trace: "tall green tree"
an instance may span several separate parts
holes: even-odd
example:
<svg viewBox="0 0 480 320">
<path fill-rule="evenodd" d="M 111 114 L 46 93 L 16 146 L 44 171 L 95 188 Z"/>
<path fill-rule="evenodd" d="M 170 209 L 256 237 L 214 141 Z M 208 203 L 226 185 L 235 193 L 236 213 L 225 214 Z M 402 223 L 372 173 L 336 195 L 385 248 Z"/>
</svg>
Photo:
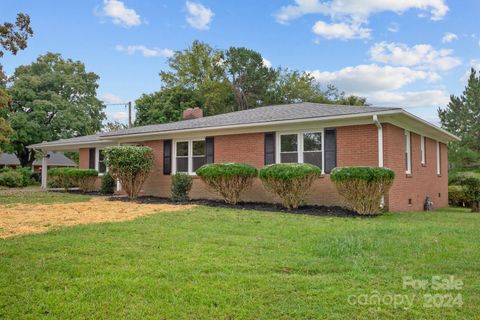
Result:
<svg viewBox="0 0 480 320">
<path fill-rule="evenodd" d="M 264 61 L 260 53 L 243 47 L 231 47 L 225 52 L 226 61 L 225 59 L 226 72 L 234 94 L 236 104 L 239 110 L 243 110 L 253 108 L 264 105 L 267 98 L 267 94 L 268 90 L 277 78 L 277 72 L 269 67 L 265 66 Z"/>
<path fill-rule="evenodd" d="M 27 48 L 27 39 L 33 35 L 33 31 L 30 26 L 30 18 L 28 15 L 21 13 L 17 13 L 16 23 L 6 22 L 0 25 L 0 57 L 4 56 L 5 51 L 9 52 L 14 55 L 16 55 L 18 51 Z M 4 116 L 5 108 L 11 104 L 11 98 L 6 91 L 6 77 L 3 71 L 2 65 L 0 63 L 0 153 L 2 145 L 9 143 L 9 138 L 12 133 L 12 129 Z"/>
<path fill-rule="evenodd" d="M 449 105 L 443 109 L 439 108 L 438 113 L 442 127 L 460 137 L 462 141 L 450 144 L 453 159 L 455 160 L 457 166 L 465 166 L 467 167 L 480 166 L 480 163 L 478 163 L 480 151 L 480 77 L 472 67 L 467 84 L 461 96 L 451 95 Z"/>
<path fill-rule="evenodd" d="M 8 92 L 13 101 L 7 109 L 7 117 L 14 132 L 11 138 L 11 148 L 20 160 L 22 166 L 29 166 L 34 160 L 34 151 L 26 148 L 28 145 L 53 140 L 91 134 L 99 131 L 102 126 L 102 121 L 105 117 L 104 110 L 104 104 L 96 98 L 97 82 L 99 78 L 95 73 L 86 71 L 85 66 L 82 62 L 69 59 L 63 59 L 60 54 L 48 53 L 41 56 L 32 64 L 16 68 L 14 74 L 9 80 Z"/>
<path fill-rule="evenodd" d="M 172 87 L 170 88 L 165 88 L 157 92 L 150 94 L 143 94 L 140 98 L 135 101 L 135 106 L 137 111 L 136 116 L 135 125 L 144 125 L 166 123 L 181 120 L 183 111 L 184 109 L 197 106 L 202 107 L 200 100 L 197 98 L 193 89 L 187 89 L 180 87 Z"/>
</svg>

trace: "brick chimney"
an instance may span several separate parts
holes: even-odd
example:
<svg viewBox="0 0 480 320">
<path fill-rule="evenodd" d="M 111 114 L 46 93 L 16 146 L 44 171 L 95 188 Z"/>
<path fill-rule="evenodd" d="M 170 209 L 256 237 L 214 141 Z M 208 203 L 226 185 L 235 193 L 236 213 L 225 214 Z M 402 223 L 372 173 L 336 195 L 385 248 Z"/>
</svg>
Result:
<svg viewBox="0 0 480 320">
<path fill-rule="evenodd" d="M 193 107 L 195 108 L 188 108 L 183 111 L 183 120 L 188 120 L 192 119 L 199 118 L 203 117 L 203 111 L 202 109 L 198 107 Z"/>
</svg>

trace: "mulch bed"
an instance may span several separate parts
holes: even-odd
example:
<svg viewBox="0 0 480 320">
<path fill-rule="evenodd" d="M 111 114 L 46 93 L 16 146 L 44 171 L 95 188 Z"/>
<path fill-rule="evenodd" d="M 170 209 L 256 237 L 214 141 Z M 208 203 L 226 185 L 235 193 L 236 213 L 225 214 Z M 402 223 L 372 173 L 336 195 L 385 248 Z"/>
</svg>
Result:
<svg viewBox="0 0 480 320">
<path fill-rule="evenodd" d="M 224 208 L 242 210 L 252 210 L 274 212 L 320 216 L 352 217 L 359 217 L 364 218 L 372 216 L 366 216 L 360 215 L 348 209 L 336 206 L 328 206 L 308 205 L 295 209 L 288 210 L 277 204 L 250 202 L 242 202 L 235 205 L 226 204 L 225 202 L 213 200 L 191 200 L 186 203 L 177 203 L 180 204 L 194 204 L 219 208 Z M 177 204 L 168 198 L 149 196 L 141 196 L 132 201 L 139 203 L 152 204 Z M 129 201 L 127 197 L 123 196 L 111 196 L 109 201 Z"/>
</svg>

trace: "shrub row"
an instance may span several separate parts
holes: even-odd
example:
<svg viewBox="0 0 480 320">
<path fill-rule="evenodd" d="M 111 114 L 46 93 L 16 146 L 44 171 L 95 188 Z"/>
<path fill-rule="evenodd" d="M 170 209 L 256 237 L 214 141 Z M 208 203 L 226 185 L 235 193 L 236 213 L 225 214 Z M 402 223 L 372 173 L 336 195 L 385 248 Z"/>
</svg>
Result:
<svg viewBox="0 0 480 320">
<path fill-rule="evenodd" d="M 8 168 L 4 168 L 0 169 L 0 186 L 10 187 L 14 187 L 19 188 L 34 184 L 35 182 L 31 169 L 22 167 L 19 167 L 15 169 Z"/>
<path fill-rule="evenodd" d="M 225 164 L 211 164 L 205 165 L 198 169 L 196 173 L 212 190 L 220 195 L 226 203 L 235 204 L 239 201 L 241 193 L 245 191 L 252 183 L 254 178 L 258 176 L 261 180 L 266 190 L 279 197 L 283 206 L 289 209 L 296 208 L 304 202 L 314 181 L 321 175 L 321 168 L 310 164 L 285 163 L 269 165 L 258 171 L 250 165 L 233 163 Z M 380 213 L 380 207 L 382 196 L 388 191 L 392 184 L 395 176 L 393 171 L 387 168 L 367 167 L 346 167 L 334 169 L 330 177 L 339 192 L 345 199 L 349 207 L 358 213 L 371 215 Z"/>
<path fill-rule="evenodd" d="M 50 176 L 54 185 L 64 188 L 67 192 L 69 188 L 77 185 L 82 192 L 90 192 L 95 190 L 95 183 L 98 176 L 98 171 L 91 169 L 65 168 L 53 168 L 48 171 L 48 176 Z"/>
</svg>

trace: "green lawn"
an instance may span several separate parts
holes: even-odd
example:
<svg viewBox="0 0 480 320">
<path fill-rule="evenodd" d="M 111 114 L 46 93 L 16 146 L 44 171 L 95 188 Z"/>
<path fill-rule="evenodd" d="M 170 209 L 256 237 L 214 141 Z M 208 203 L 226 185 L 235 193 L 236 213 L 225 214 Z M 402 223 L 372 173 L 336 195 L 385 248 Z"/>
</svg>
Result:
<svg viewBox="0 0 480 320">
<path fill-rule="evenodd" d="M 432 213 L 393 213 L 372 219 L 325 217 L 200 207 L 183 212 L 163 213 L 129 222 L 70 227 L 47 233 L 0 240 L 0 318 L 105 319 L 292 319 L 476 319 L 480 313 L 480 216 L 461 209 L 440 210 Z M 432 276 L 450 276 L 463 281 L 462 290 L 402 289 L 402 276 L 429 281 Z M 439 294 L 440 298 L 461 294 L 463 306 L 425 308 L 425 294 Z M 366 294 L 379 294 L 388 305 L 352 305 L 348 301 Z M 412 308 L 392 307 L 384 297 L 393 295 L 414 297 Z"/>
</svg>

